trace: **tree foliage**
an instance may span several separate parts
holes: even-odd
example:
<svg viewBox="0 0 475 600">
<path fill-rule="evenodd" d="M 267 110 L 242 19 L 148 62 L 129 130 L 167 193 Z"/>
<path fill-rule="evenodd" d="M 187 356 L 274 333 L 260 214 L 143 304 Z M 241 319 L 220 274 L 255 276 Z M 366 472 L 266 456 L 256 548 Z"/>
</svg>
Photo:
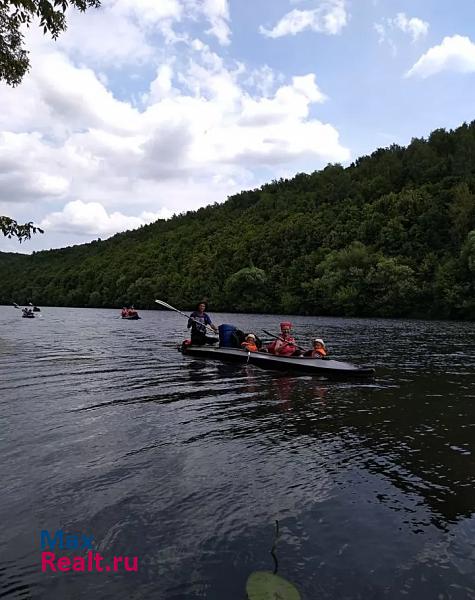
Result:
<svg viewBox="0 0 475 600">
<path fill-rule="evenodd" d="M 161 298 L 181 309 L 189 309 L 201 298 L 208 297 L 212 310 L 364 316 L 475 319 L 475 121 L 452 131 L 437 130 L 427 140 L 415 139 L 406 149 L 395 145 L 361 158 L 347 168 L 332 164 L 322 170 L 272 182 L 254 190 L 243 191 L 219 205 L 210 206 L 117 235 L 107 240 L 59 250 L 38 252 L 30 256 L 0 253 L 0 302 L 29 301 L 46 305 L 86 306 L 116 306 L 129 303 L 144 308 L 154 307 L 153 298 Z"/>
<path fill-rule="evenodd" d="M 34 225 L 30 222 L 23 224 L 19 224 L 14 220 L 9 217 L 4 216 L 0 216 L 0 230 L 3 234 L 5 236 L 9 238 L 16 237 L 20 242 L 26 239 L 30 239 L 32 234 L 41 233 L 45 233 L 42 229 Z"/>
<path fill-rule="evenodd" d="M 0 0 L 0 80 L 4 80 L 9 85 L 16 86 L 21 82 L 30 65 L 28 53 L 24 46 L 24 36 L 22 30 L 23 26 L 29 27 L 34 19 L 38 20 L 44 34 L 48 33 L 56 40 L 60 33 L 66 30 L 67 25 L 65 15 L 69 5 L 83 12 L 90 8 L 98 8 L 101 0 Z"/>
</svg>

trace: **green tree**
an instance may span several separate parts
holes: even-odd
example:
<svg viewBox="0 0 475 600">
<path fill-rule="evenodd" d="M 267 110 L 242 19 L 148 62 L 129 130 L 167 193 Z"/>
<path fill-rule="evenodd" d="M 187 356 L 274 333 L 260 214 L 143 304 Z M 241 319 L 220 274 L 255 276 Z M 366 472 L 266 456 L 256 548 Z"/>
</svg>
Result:
<svg viewBox="0 0 475 600">
<path fill-rule="evenodd" d="M 34 19 L 38 19 L 44 33 L 50 33 L 55 40 L 67 28 L 65 13 L 69 5 L 74 7 L 83 12 L 92 7 L 96 8 L 100 6 L 100 0 L 0 0 L 0 80 L 4 80 L 9 85 L 16 86 L 21 82 L 30 65 L 28 52 L 24 47 L 24 37 L 20 27 L 24 25 L 29 26 Z"/>
<path fill-rule="evenodd" d="M 462 316 L 469 319 L 474 320 L 475 318 L 475 229 L 467 235 L 466 243 L 462 247 L 461 253 L 462 267 L 465 266 L 463 287 L 464 291 L 462 303 Z"/>
<path fill-rule="evenodd" d="M 129 299 L 129 303 L 142 308 L 150 308 L 154 305 L 155 292 L 153 280 L 149 278 L 140 277 L 127 288 L 127 295 Z"/>
<path fill-rule="evenodd" d="M 330 252 L 318 266 L 316 270 L 316 277 L 302 286 L 305 294 L 305 304 L 313 307 L 313 313 L 353 316 L 359 315 L 364 316 L 368 315 L 371 308 L 370 293 L 364 281 L 370 270 L 375 264 L 377 259 L 368 248 L 359 242 L 355 242 L 347 248 L 337 251 Z"/>
<path fill-rule="evenodd" d="M 466 263 L 469 272 L 475 277 L 475 229 L 468 233 L 466 240 L 462 248 L 461 253 L 462 258 Z"/>
<path fill-rule="evenodd" d="M 90 293 L 88 302 L 88 306 L 91 307 L 98 307 L 102 306 L 102 300 L 100 292 L 96 291 L 94 291 Z"/>
<path fill-rule="evenodd" d="M 379 316 L 385 317 L 392 316 L 404 316 L 408 314 L 414 304 L 414 299 L 419 292 L 414 271 L 411 267 L 400 263 L 396 258 L 381 257 L 377 262 L 370 270 L 366 277 L 366 288 L 370 290 L 373 298 L 373 314 Z"/>
<path fill-rule="evenodd" d="M 468 233 L 475 225 L 475 196 L 465 181 L 455 187 L 453 191 L 453 201 L 450 207 L 449 213 L 452 224 L 451 230 L 452 236 L 456 242 L 464 240 Z"/>
<path fill-rule="evenodd" d="M 44 233 L 44 231 L 30 222 L 23 224 L 18 224 L 18 222 L 7 216 L 0 216 L 0 230 L 3 234 L 5 236 L 9 238 L 16 237 L 21 242 L 25 239 L 30 239 L 32 234 L 39 233 Z"/>
<path fill-rule="evenodd" d="M 432 313 L 443 318 L 455 318 L 459 315 L 459 311 L 463 292 L 463 286 L 460 280 L 458 261 L 451 257 L 440 263 L 436 270 L 433 285 L 433 306 Z"/>
<path fill-rule="evenodd" d="M 265 299 L 267 287 L 267 277 L 264 270 L 254 267 L 247 267 L 236 272 L 226 279 L 224 286 L 224 294 L 233 310 L 244 312 L 250 310 L 263 310 L 265 306 Z"/>
<path fill-rule="evenodd" d="M 24 256 L 0 253 L 0 302 L 31 300 L 43 304 L 86 305 L 100 301 L 105 307 L 134 301 L 141 306 L 150 306 L 156 297 L 186 311 L 206 296 L 213 310 L 360 316 L 398 316 L 475 319 L 475 193 L 475 121 L 451 132 L 436 132 L 429 142 L 415 139 L 408 148 L 381 149 L 345 168 L 339 165 L 266 184 L 261 189 L 241 192 L 222 204 L 210 206 L 117 235 L 105 241 Z"/>
</svg>

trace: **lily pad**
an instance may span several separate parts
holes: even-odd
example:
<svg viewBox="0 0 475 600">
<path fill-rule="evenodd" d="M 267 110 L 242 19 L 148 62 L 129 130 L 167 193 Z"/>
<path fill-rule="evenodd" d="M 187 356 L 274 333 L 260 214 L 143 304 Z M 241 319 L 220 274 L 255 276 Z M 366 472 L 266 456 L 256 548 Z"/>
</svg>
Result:
<svg viewBox="0 0 475 600">
<path fill-rule="evenodd" d="M 246 585 L 246 592 L 249 600 L 301 600 L 301 597 L 294 585 L 283 578 L 270 572 L 264 571 L 255 571 L 249 576 Z"/>
</svg>

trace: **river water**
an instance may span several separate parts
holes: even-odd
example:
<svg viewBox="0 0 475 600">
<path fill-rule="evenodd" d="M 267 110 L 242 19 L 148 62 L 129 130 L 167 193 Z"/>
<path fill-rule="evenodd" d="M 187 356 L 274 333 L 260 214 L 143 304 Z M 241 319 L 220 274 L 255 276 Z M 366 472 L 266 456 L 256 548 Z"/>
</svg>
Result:
<svg viewBox="0 0 475 600">
<path fill-rule="evenodd" d="M 141 321 L 122 321 L 113 310 L 44 308 L 40 318 L 27 320 L 14 307 L 0 307 L 0 599 L 65 599 L 244 600 L 246 580 L 252 571 L 275 569 L 270 551 L 274 543 L 279 575 L 294 583 L 303 599 L 475 599 L 475 323 L 294 317 L 294 332 L 305 346 L 316 336 L 325 338 L 334 358 L 377 367 L 374 382 L 323 381 L 313 377 L 261 370 L 256 367 L 207 362 L 182 356 L 176 349 L 186 332 L 186 320 L 174 312 L 143 311 Z M 58 532 L 93 536 L 93 549 L 111 563 L 113 557 L 138 557 L 137 571 L 100 572 L 42 571 L 41 531 Z M 233 323 L 245 331 L 278 330 L 279 316 L 211 314 L 215 323 Z M 57 550 L 57 556 L 86 556 L 87 548 Z"/>
</svg>

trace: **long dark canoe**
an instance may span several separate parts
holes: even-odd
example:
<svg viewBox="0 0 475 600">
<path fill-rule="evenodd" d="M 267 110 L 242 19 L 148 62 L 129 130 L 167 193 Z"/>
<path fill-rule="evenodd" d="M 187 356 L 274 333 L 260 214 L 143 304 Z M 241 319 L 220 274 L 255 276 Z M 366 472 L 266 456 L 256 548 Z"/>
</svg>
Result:
<svg viewBox="0 0 475 600">
<path fill-rule="evenodd" d="M 180 349 L 184 355 L 196 357 L 242 363 L 249 363 L 267 369 L 274 369 L 286 371 L 294 371 L 312 373 L 318 376 L 330 378 L 373 378 L 375 373 L 374 368 L 357 366 L 351 363 L 327 359 L 320 359 L 308 357 L 292 357 L 278 356 L 263 352 L 248 352 L 242 349 L 222 347 L 183 345 Z"/>
</svg>

